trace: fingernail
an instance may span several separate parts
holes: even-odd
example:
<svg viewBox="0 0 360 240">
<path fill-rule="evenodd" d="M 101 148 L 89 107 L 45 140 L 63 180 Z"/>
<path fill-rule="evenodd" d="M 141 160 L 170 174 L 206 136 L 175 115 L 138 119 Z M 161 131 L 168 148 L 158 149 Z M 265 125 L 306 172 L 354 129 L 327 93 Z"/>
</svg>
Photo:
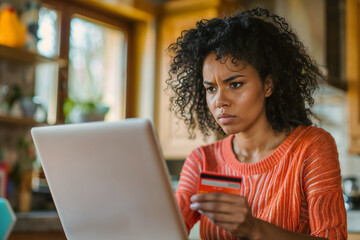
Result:
<svg viewBox="0 0 360 240">
<path fill-rule="evenodd" d="M 190 206 L 190 207 L 192 210 L 196 210 L 196 208 L 200 205 L 197 203 L 192 203 Z"/>
<path fill-rule="evenodd" d="M 197 199 L 196 195 L 192 195 L 194 196 L 191 196 L 190 200 L 192 201 L 196 201 L 196 197 Z"/>
</svg>

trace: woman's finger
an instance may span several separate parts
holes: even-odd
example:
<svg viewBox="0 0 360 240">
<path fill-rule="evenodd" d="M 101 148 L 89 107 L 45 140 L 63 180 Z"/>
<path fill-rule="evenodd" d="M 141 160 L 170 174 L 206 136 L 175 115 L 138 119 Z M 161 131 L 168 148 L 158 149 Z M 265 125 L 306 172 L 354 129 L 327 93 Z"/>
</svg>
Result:
<svg viewBox="0 0 360 240">
<path fill-rule="evenodd" d="M 231 203 L 217 202 L 195 202 L 190 205 L 190 208 L 195 211 L 200 210 L 208 212 L 231 213 L 237 210 L 237 206 L 236 205 Z"/>
<path fill-rule="evenodd" d="M 213 201 L 224 202 L 233 203 L 237 203 L 241 202 L 246 203 L 246 199 L 244 197 L 226 193 L 218 192 L 212 192 L 214 193 L 209 193 L 203 194 L 193 195 L 190 200 L 194 202 L 200 202 Z"/>
<path fill-rule="evenodd" d="M 237 226 L 245 224 L 247 220 L 251 215 L 249 208 L 246 206 L 241 206 L 234 204 L 214 202 L 194 202 L 190 207 L 194 210 L 209 218 L 213 222 L 217 225 L 220 223 L 231 223 Z"/>
<path fill-rule="evenodd" d="M 215 224 L 225 223 L 234 224 L 238 226 L 246 223 L 246 216 L 244 213 L 240 212 L 236 214 L 221 213 L 217 212 L 213 212 L 201 211 L 203 215 L 207 217 Z"/>
</svg>

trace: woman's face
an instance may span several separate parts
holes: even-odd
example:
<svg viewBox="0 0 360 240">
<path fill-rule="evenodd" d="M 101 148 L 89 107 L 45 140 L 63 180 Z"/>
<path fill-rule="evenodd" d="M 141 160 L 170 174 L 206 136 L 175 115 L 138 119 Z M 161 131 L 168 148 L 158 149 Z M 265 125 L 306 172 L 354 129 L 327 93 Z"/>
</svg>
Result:
<svg viewBox="0 0 360 240">
<path fill-rule="evenodd" d="M 232 57 L 229 57 L 225 63 L 223 60 L 216 60 L 216 56 L 213 52 L 205 59 L 203 67 L 203 83 L 206 90 L 206 96 L 207 104 L 212 114 L 218 123 L 222 128 L 226 134 L 234 134 L 251 130 L 256 128 L 264 124 L 268 124 L 265 111 L 265 98 L 271 95 L 272 89 L 272 85 L 271 78 L 268 76 L 265 81 L 265 84 L 262 83 L 257 71 L 253 66 L 243 61 L 237 61 L 236 64 L 232 63 Z"/>
</svg>

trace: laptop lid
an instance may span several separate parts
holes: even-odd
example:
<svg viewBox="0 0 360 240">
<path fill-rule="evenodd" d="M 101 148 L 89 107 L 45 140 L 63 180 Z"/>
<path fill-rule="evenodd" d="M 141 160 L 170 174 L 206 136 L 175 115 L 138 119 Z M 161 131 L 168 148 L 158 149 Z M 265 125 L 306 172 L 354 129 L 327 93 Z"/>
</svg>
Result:
<svg viewBox="0 0 360 240">
<path fill-rule="evenodd" d="M 161 153 L 154 129 L 150 121 L 145 119 L 127 119 L 119 122 L 99 122 L 38 127 L 32 129 L 32 135 L 56 207 L 67 238 L 71 240 L 114 239 L 139 240 L 143 239 L 170 240 L 183 240 L 188 238 L 186 229 L 176 202 L 165 163 Z"/>
</svg>

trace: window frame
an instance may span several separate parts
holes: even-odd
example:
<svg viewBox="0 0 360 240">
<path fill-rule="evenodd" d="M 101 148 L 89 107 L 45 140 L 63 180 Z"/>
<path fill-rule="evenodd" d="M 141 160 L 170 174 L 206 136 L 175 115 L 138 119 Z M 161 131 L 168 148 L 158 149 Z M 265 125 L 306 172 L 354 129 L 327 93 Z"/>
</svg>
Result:
<svg viewBox="0 0 360 240">
<path fill-rule="evenodd" d="M 133 29 L 134 22 L 106 10 L 96 8 L 90 4 L 76 2 L 69 0 L 58 1 L 56 0 L 42 0 L 41 7 L 45 7 L 57 11 L 58 15 L 57 32 L 57 49 L 58 57 L 65 60 L 66 64 L 59 64 L 58 87 L 56 124 L 63 124 L 65 121 L 65 117 L 63 111 L 63 106 L 68 94 L 68 71 L 70 39 L 70 25 L 72 18 L 76 17 L 99 24 L 103 26 L 110 27 L 122 31 L 125 35 L 125 46 L 126 44 L 124 59 L 126 73 L 125 84 L 126 88 L 124 97 L 122 97 L 126 102 L 124 106 L 125 108 L 125 116 L 127 117 L 131 116 L 131 110 L 134 106 L 132 96 L 134 96 L 135 87 L 133 83 L 134 75 L 134 68 L 132 67 L 134 60 L 133 56 L 134 52 L 133 41 Z"/>
</svg>

